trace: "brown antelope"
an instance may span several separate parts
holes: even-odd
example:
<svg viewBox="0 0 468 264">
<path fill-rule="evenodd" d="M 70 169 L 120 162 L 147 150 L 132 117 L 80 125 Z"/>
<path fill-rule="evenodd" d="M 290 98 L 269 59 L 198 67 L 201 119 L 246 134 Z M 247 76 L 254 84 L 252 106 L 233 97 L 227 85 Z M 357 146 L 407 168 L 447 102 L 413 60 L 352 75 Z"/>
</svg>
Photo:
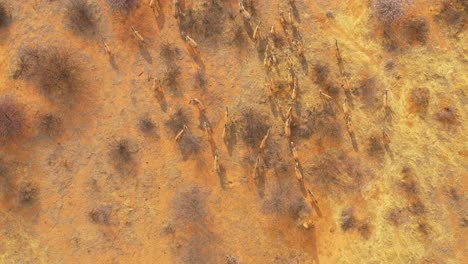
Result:
<svg viewBox="0 0 468 264">
<path fill-rule="evenodd" d="M 304 180 L 303 179 L 303 175 L 302 172 L 300 168 L 299 162 L 296 161 L 295 164 L 295 170 L 296 178 L 300 181 Z"/>
<path fill-rule="evenodd" d="M 204 113 L 206 110 L 205 106 L 203 104 L 200 100 L 196 98 L 192 98 L 189 102 L 190 104 L 195 105 L 198 109 L 200 113 Z"/>
<path fill-rule="evenodd" d="M 164 94 L 163 87 L 162 89 L 161 83 L 156 77 L 153 81 L 153 83 L 152 88 L 155 93 L 159 96 L 163 96 Z"/>
<path fill-rule="evenodd" d="M 180 8 L 180 4 L 179 0 L 173 0 L 173 7 L 174 17 L 177 18 L 179 17 L 177 16 L 179 16 L 181 12 Z"/>
<path fill-rule="evenodd" d="M 351 116 L 348 115 L 346 121 L 346 125 L 348 133 L 351 135 L 353 134 L 352 122 L 351 121 Z"/>
<path fill-rule="evenodd" d="M 260 155 L 258 155 L 254 164 L 253 173 L 253 178 L 256 179 L 257 179 L 259 175 L 258 174 L 260 167 L 260 162 L 261 158 Z"/>
<path fill-rule="evenodd" d="M 299 157 L 295 143 L 291 141 L 290 144 L 291 151 L 294 159 L 296 161 L 294 162 L 299 162 Z"/>
<path fill-rule="evenodd" d="M 214 157 L 214 169 L 217 174 L 220 174 L 221 170 L 220 162 L 219 161 L 219 157 L 220 159 L 218 151 L 216 150 Z"/>
<path fill-rule="evenodd" d="M 386 133 L 385 127 L 382 132 L 383 141 L 385 145 L 389 145 L 391 143 L 391 139 L 387 132 Z"/>
<path fill-rule="evenodd" d="M 139 39 L 143 44 L 145 41 L 142 35 L 132 26 L 131 27 L 131 28 L 133 32 L 133 33 L 137 39 Z"/>
<path fill-rule="evenodd" d="M 328 102 L 329 101 L 333 100 L 333 98 L 329 95 L 325 93 L 320 89 L 319 91 L 320 95 L 323 100 Z"/>
<path fill-rule="evenodd" d="M 259 27 L 261 23 L 262 22 L 258 23 L 253 32 L 252 38 L 254 41 L 255 42 L 257 41 L 259 32 Z"/>
<path fill-rule="evenodd" d="M 286 115 L 286 118 L 288 118 L 292 116 L 293 104 L 288 108 Z"/>
<path fill-rule="evenodd" d="M 318 203 L 318 201 L 313 193 L 310 189 L 307 189 L 308 196 L 312 206 L 313 207 L 319 208 Z"/>
<path fill-rule="evenodd" d="M 240 12 L 245 20 L 247 20 L 247 21 L 251 19 L 251 17 L 250 13 L 246 10 L 244 5 L 243 0 L 240 0 L 239 3 Z"/>
<path fill-rule="evenodd" d="M 386 89 L 385 90 L 383 96 L 383 101 L 384 109 L 387 109 L 388 107 L 388 91 L 390 90 Z"/>
<path fill-rule="evenodd" d="M 190 37 L 189 35 L 185 34 L 185 40 L 192 49 L 197 50 L 198 46 L 197 42 Z"/>
<path fill-rule="evenodd" d="M 175 141 L 178 142 L 182 137 L 185 132 L 186 134 L 186 130 L 188 130 L 187 126 L 185 124 L 182 129 L 178 133 L 175 138 Z"/>
<path fill-rule="evenodd" d="M 284 129 L 285 135 L 288 140 L 291 138 L 291 123 L 292 118 L 290 117 L 288 117 L 285 122 Z"/>
<path fill-rule="evenodd" d="M 263 138 L 260 144 L 259 149 L 261 153 L 265 148 L 267 144 L 268 139 L 270 134 L 271 128 L 269 128 L 266 134 Z"/>
<path fill-rule="evenodd" d="M 343 106 L 342 104 L 343 110 L 345 117 L 349 116 L 349 109 L 347 99 L 345 98 L 343 102 Z"/>
<path fill-rule="evenodd" d="M 103 40 L 102 40 L 104 47 L 105 50 L 108 55 L 108 56 L 112 56 L 112 53 L 107 43 Z"/>
</svg>

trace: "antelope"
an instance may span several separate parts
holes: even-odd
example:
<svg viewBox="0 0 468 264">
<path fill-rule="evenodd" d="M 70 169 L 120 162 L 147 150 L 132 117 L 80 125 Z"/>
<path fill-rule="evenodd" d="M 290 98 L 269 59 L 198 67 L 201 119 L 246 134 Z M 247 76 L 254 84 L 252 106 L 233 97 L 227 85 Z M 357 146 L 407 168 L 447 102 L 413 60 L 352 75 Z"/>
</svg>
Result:
<svg viewBox="0 0 468 264">
<path fill-rule="evenodd" d="M 192 98 L 189 102 L 190 104 L 195 105 L 196 105 L 200 113 L 204 113 L 206 110 L 205 106 L 203 104 L 200 100 L 196 98 Z"/>
<path fill-rule="evenodd" d="M 317 199 L 316 198 L 312 191 L 309 189 L 307 189 L 307 193 L 309 194 L 310 201 L 312 206 L 315 207 L 319 208 Z"/>
<path fill-rule="evenodd" d="M 346 97 L 343 102 L 343 106 L 342 104 L 343 110 L 345 117 L 349 116 L 349 109 L 348 105 Z"/>
<path fill-rule="evenodd" d="M 291 117 L 288 117 L 285 122 L 284 130 L 286 138 L 289 140 L 291 137 Z"/>
<path fill-rule="evenodd" d="M 383 99 L 384 109 L 388 108 L 388 91 L 390 90 L 386 89 L 384 92 Z"/>
<path fill-rule="evenodd" d="M 351 135 L 353 134 L 353 130 L 351 120 L 351 116 L 348 116 L 346 120 L 346 125 L 348 133 Z"/>
<path fill-rule="evenodd" d="M 219 160 L 219 155 L 217 150 L 214 156 L 214 169 L 217 174 L 220 174 L 221 170 L 221 168 Z"/>
<path fill-rule="evenodd" d="M 326 101 L 330 101 L 334 99 L 329 95 L 325 93 L 320 89 L 319 91 L 320 95 L 322 98 L 323 99 Z"/>
<path fill-rule="evenodd" d="M 188 129 L 186 125 L 184 125 L 182 129 L 178 133 L 175 138 L 175 141 L 178 142 L 186 131 Z"/>
<path fill-rule="evenodd" d="M 267 144 L 267 140 L 268 140 L 270 134 L 271 128 L 269 128 L 266 134 L 263 138 L 260 144 L 259 148 L 260 152 L 264 150 Z"/>
<path fill-rule="evenodd" d="M 257 41 L 259 29 L 259 27 L 261 23 L 261 22 L 259 23 L 258 24 L 253 32 L 252 39 L 255 41 Z"/>
<path fill-rule="evenodd" d="M 102 39 L 104 46 L 104 48 L 105 50 L 108 55 L 108 56 L 112 56 L 112 53 L 107 43 L 103 40 Z"/>
<path fill-rule="evenodd" d="M 156 78 L 153 81 L 153 83 L 152 88 L 154 92 L 158 95 L 163 96 L 164 94 L 164 92 L 161 85 L 160 81 Z"/>
<path fill-rule="evenodd" d="M 239 2 L 240 12 L 243 16 L 246 21 L 247 19 L 247 21 L 251 19 L 251 15 L 250 14 L 245 8 L 243 2 L 243 0 L 240 0 Z"/>
<path fill-rule="evenodd" d="M 132 26 L 131 28 L 133 32 L 133 33 L 137 39 L 139 39 L 143 44 L 145 40 L 144 39 L 142 35 Z"/>
<path fill-rule="evenodd" d="M 192 39 L 189 35 L 185 34 L 185 38 L 186 42 L 190 45 L 189 46 L 195 50 L 197 49 L 198 45 L 196 41 Z"/>
<path fill-rule="evenodd" d="M 258 156 L 257 157 L 254 165 L 253 172 L 253 178 L 256 179 L 258 178 L 258 173 L 260 162 L 260 157 L 261 159 L 260 155 Z"/>
<path fill-rule="evenodd" d="M 180 4 L 179 0 L 173 0 L 173 7 L 174 17 L 177 18 L 178 18 L 178 17 L 180 14 Z"/>
<path fill-rule="evenodd" d="M 296 178 L 300 181 L 304 180 L 303 179 L 303 175 L 301 171 L 300 166 L 298 161 L 296 161 L 295 164 L 295 170 Z"/>
<path fill-rule="evenodd" d="M 290 144 L 290 146 L 293 157 L 295 161 L 295 162 L 299 162 L 299 158 L 297 150 L 295 143 L 291 141 Z"/>
<path fill-rule="evenodd" d="M 391 143 L 391 139 L 387 132 L 386 132 L 384 128 L 382 132 L 383 140 L 384 144 L 387 145 Z"/>
</svg>

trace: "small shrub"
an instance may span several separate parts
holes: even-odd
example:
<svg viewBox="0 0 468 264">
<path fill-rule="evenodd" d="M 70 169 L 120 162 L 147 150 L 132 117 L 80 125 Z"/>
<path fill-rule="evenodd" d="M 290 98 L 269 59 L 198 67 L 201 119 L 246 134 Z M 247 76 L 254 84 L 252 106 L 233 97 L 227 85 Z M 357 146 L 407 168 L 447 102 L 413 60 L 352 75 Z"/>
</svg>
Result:
<svg viewBox="0 0 468 264">
<path fill-rule="evenodd" d="M 39 129 L 42 134 L 47 136 L 50 137 L 54 137 L 59 136 L 62 132 L 62 130 L 63 122 L 61 118 L 51 113 L 47 113 L 39 117 Z"/>
<path fill-rule="evenodd" d="M 88 3 L 87 0 L 71 0 L 67 9 L 67 17 L 69 26 L 75 34 L 80 35 L 84 35 L 90 37 L 96 36 L 98 33 L 98 16 L 93 6 Z"/>
<path fill-rule="evenodd" d="M 403 223 L 405 215 L 403 210 L 398 208 L 392 208 L 388 213 L 387 220 L 395 226 L 399 226 Z"/>
<path fill-rule="evenodd" d="M 130 149 L 129 143 L 128 140 L 120 140 L 112 151 L 111 155 L 115 162 L 120 163 L 128 163 L 132 162 L 133 158 L 133 153 Z"/>
<path fill-rule="evenodd" d="M 21 136 L 24 130 L 25 114 L 22 106 L 17 103 L 13 98 L 8 97 L 0 98 L 0 139 L 12 138 L 13 137 Z"/>
<path fill-rule="evenodd" d="M 411 91 L 410 100 L 411 104 L 415 111 L 420 112 L 426 112 L 429 105 L 430 99 L 430 92 L 428 88 L 416 88 Z"/>
<path fill-rule="evenodd" d="M 377 16 L 382 22 L 387 23 L 392 23 L 401 18 L 405 13 L 405 7 L 407 3 L 407 0 L 375 0 L 373 5 L 374 11 L 375 11 Z"/>
<path fill-rule="evenodd" d="M 156 131 L 156 125 L 153 121 L 153 120 L 147 117 L 143 117 L 145 118 L 141 118 L 138 125 L 140 131 L 145 134 L 149 135 L 150 134 L 154 134 Z"/>
<path fill-rule="evenodd" d="M 330 71 L 328 66 L 323 64 L 317 64 L 314 66 L 315 78 L 316 83 L 320 84 L 324 84 L 327 81 L 328 77 Z"/>
<path fill-rule="evenodd" d="M 405 39 L 408 44 L 419 44 L 423 45 L 426 44 L 428 37 L 429 30 L 429 26 L 425 18 L 419 17 L 421 18 L 416 18 L 408 20 L 403 23 L 402 32 L 403 35 Z"/>
<path fill-rule="evenodd" d="M 125 10 L 129 10 L 136 6 L 136 4 L 140 1 L 138 0 L 106 0 L 106 2 L 110 8 L 114 11 Z"/>
<path fill-rule="evenodd" d="M 3 3 L 0 2 L 0 29 L 7 26 L 10 22 L 10 17 Z"/>
<path fill-rule="evenodd" d="M 244 111 L 242 115 L 242 122 L 243 130 L 242 137 L 244 142 L 250 147 L 256 149 L 258 148 L 261 141 L 267 132 L 270 127 L 269 118 L 266 116 L 253 109 L 249 109 Z"/>
<path fill-rule="evenodd" d="M 188 132 L 186 132 L 178 142 L 178 146 L 182 154 L 184 160 L 188 159 L 192 156 L 196 155 L 202 151 L 203 145 L 200 137 L 194 135 Z"/>
<path fill-rule="evenodd" d="M 343 231 L 347 231 L 356 227 L 357 223 L 357 221 L 354 215 L 354 212 L 352 208 L 348 208 L 348 209 L 342 211 L 340 218 L 340 226 Z"/>
<path fill-rule="evenodd" d="M 200 187 L 194 186 L 178 190 L 175 195 L 172 202 L 172 211 L 175 220 L 182 224 L 195 224 L 205 222 L 208 215 L 208 209 L 206 205 L 209 193 L 208 191 Z"/>
<path fill-rule="evenodd" d="M 457 118 L 458 116 L 455 108 L 451 106 L 447 106 L 449 107 L 445 107 L 439 111 L 435 114 L 436 120 L 442 123 L 450 124 L 454 124 L 457 123 Z"/>
<path fill-rule="evenodd" d="M 176 60 L 180 53 L 180 50 L 172 44 L 167 42 L 164 42 L 161 44 L 160 53 L 161 56 L 167 64 L 171 64 L 172 63 Z"/>
<path fill-rule="evenodd" d="M 165 72 L 163 78 L 163 83 L 168 89 L 168 90 L 174 94 L 178 94 L 180 93 L 179 88 L 179 81 L 181 73 L 181 70 L 179 66 L 175 65 L 170 65 L 166 71 Z"/>
<path fill-rule="evenodd" d="M 380 158 L 385 154 L 385 150 L 383 145 L 379 136 L 373 135 L 375 136 L 371 136 L 368 140 L 368 145 L 367 152 L 370 157 L 379 158 Z"/>
<path fill-rule="evenodd" d="M 176 136 L 184 127 L 184 125 L 188 125 L 190 122 L 192 118 L 192 116 L 188 113 L 191 113 L 184 108 L 179 107 L 169 118 L 169 119 L 165 121 L 165 125 L 173 136 Z"/>
<path fill-rule="evenodd" d="M 111 216 L 113 209 L 114 208 L 110 205 L 102 205 L 92 209 L 89 213 L 89 218 L 93 223 L 100 224 L 109 225 L 111 220 Z"/>
<path fill-rule="evenodd" d="M 205 89 L 207 84 L 207 81 L 205 76 L 205 72 L 202 70 L 200 69 L 199 68 L 195 74 L 194 78 L 195 86 L 200 89 Z"/>
<path fill-rule="evenodd" d="M 357 90 L 357 92 L 362 102 L 367 109 L 374 110 L 378 108 L 378 107 L 382 105 L 382 95 L 383 91 L 381 87 L 377 84 L 377 80 L 374 78 L 366 78 L 361 81 L 359 86 Z"/>
<path fill-rule="evenodd" d="M 367 223 L 362 223 L 358 228 L 358 232 L 360 233 L 361 237 L 362 237 L 367 240 L 371 237 L 372 231 L 371 225 L 370 224 L 366 222 Z"/>
<path fill-rule="evenodd" d="M 38 194 L 38 190 L 36 186 L 35 186 L 31 183 L 27 183 L 20 185 L 18 192 L 18 202 L 23 205 L 30 205 L 36 202 Z"/>
<path fill-rule="evenodd" d="M 71 53 L 67 50 L 56 48 L 50 48 L 46 49 L 40 48 L 27 48 L 20 51 L 19 57 L 23 67 L 21 76 L 33 81 L 42 93 L 49 98 L 55 100 L 68 104 L 73 104 L 79 93 L 83 91 L 84 83 L 81 74 L 81 69 L 76 60 L 73 59 Z"/>
</svg>

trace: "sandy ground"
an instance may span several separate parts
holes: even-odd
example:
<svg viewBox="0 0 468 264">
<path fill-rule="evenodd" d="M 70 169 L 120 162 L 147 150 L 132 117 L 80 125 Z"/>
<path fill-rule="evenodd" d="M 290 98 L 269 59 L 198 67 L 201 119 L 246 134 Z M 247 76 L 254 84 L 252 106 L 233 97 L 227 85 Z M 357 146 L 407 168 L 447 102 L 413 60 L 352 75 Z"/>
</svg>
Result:
<svg viewBox="0 0 468 264">
<path fill-rule="evenodd" d="M 464 21 L 461 28 L 446 24 L 439 14 L 443 7 L 443 1 L 414 0 L 397 26 L 397 33 L 405 21 L 417 17 L 425 19 L 428 30 L 426 43 L 405 43 L 405 34 L 396 33 L 397 51 L 385 48 L 385 35 L 377 17 L 373 14 L 370 1 L 350 0 L 296 1 L 293 18 L 302 39 L 306 64 L 285 44 L 275 49 L 279 67 L 268 72 L 243 20 L 236 1 L 219 1 L 226 15 L 220 31 L 213 36 L 191 35 L 198 43 L 198 55 L 194 55 L 181 37 L 171 2 L 160 0 L 162 10 L 156 15 L 144 0 L 128 12 L 113 12 L 103 0 L 93 1 L 98 17 L 98 36 L 88 37 L 75 34 L 67 24 L 66 1 L 30 0 L 1 1 L 12 17 L 9 26 L 0 28 L 0 96 L 14 97 L 25 109 L 24 131 L 20 137 L 2 139 L 0 154 L 6 172 L 0 186 L 0 263 L 467 263 L 467 220 L 468 135 L 466 130 L 468 79 L 467 11 L 460 13 Z M 68 104 L 52 100 L 39 91 L 34 80 L 12 78 L 20 49 L 31 45 L 67 49 L 80 66 L 80 75 L 85 81 L 78 97 Z M 314 224 L 306 230 L 297 214 L 291 212 L 292 203 L 303 196 L 294 171 L 294 162 L 283 130 L 289 87 L 280 88 L 277 96 L 280 106 L 273 107 L 266 84 L 267 77 L 286 82 L 288 54 L 291 58 L 298 84 L 298 103 L 292 114 L 298 128 L 314 109 L 332 108 L 332 129 L 321 132 L 320 127 L 330 125 L 318 122 L 311 137 L 294 136 L 304 176 L 304 184 L 315 192 L 321 213 L 311 207 L 307 216 Z M 242 141 L 242 113 L 251 108 L 265 116 L 272 128 L 267 145 L 268 159 L 261 182 L 252 178 L 256 150 Z M 165 123 L 180 106 L 191 115 L 188 125 L 191 134 L 201 138 L 201 152 L 185 159 Z M 285 36 L 280 21 L 280 11 L 288 16 L 288 2 L 280 0 L 258 1 L 249 24 L 266 38 L 273 24 L 279 36 Z M 194 97 L 205 103 L 207 119 L 211 125 L 223 170 L 220 175 L 213 168 L 213 155 L 196 107 L 188 103 Z M 169 64 L 177 65 L 181 72 L 177 79 L 179 92 L 165 91 L 165 104 L 157 99 L 152 88 L 153 78 L 163 79 Z M 38 118 L 44 113 L 53 113 L 61 118 L 63 131 L 52 138 L 43 135 L 38 127 Z M 236 124 L 237 140 L 231 152 L 223 143 L 224 110 L 227 105 Z M 416 111 L 410 100 L 414 88 L 427 88 L 430 95 L 427 110 Z M 131 161 L 121 166 L 111 154 L 121 140 L 127 140 Z M 335 39 L 338 43 L 351 93 L 345 94 L 341 87 L 343 80 L 337 61 Z M 456 121 L 442 123 L 437 117 L 444 107 L 456 108 Z M 179 50 L 169 63 L 160 55 L 163 43 L 169 43 Z M 18 201 L 22 187 L 29 184 L 35 190 L 32 201 L 25 204 Z M 348 134 L 342 103 L 348 97 L 353 129 L 352 137 Z M 155 123 L 154 131 L 145 134 L 139 128 L 140 119 L 147 117 Z M 194 77 L 198 70 L 205 70 L 206 88 L 196 88 Z M 185 0 L 182 9 L 203 9 L 202 1 Z M 318 81 L 317 65 L 324 65 L 329 72 L 324 81 Z M 142 45 L 131 32 L 133 25 L 146 40 Z M 242 40 L 238 45 L 231 43 L 238 27 Z M 113 54 L 112 61 L 106 54 L 102 40 L 106 41 Z M 321 100 L 319 89 L 333 96 L 331 101 Z M 382 134 L 384 129 L 392 141 L 385 143 Z M 383 106 L 385 89 L 388 97 L 388 107 Z M 182 201 L 185 194 L 192 197 L 190 202 Z"/>
</svg>

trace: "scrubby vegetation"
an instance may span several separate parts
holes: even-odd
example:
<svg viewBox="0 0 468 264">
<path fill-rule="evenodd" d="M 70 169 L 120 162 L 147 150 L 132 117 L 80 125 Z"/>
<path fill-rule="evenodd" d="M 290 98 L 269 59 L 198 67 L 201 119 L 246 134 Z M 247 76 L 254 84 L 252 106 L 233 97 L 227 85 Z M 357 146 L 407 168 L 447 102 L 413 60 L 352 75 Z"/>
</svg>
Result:
<svg viewBox="0 0 468 264">
<path fill-rule="evenodd" d="M 7 26 L 10 22 L 10 17 L 3 3 L 1 1 L 0 4 L 0 29 Z"/>
<path fill-rule="evenodd" d="M 138 0 L 106 0 L 107 5 L 114 11 L 127 10 L 127 11 L 131 9 L 136 6 L 136 4 L 140 1 Z"/>
<path fill-rule="evenodd" d="M 16 100 L 10 97 L 4 97 L 0 99 L 0 140 L 20 136 L 23 134 L 25 126 L 25 114 L 24 110 L 22 106 L 16 102 Z"/>
<path fill-rule="evenodd" d="M 268 116 L 262 114 L 258 111 L 253 109 L 248 109 L 244 111 L 243 110 L 241 123 L 242 125 L 242 138 L 245 144 L 252 148 L 257 149 L 263 138 L 266 134 L 271 125 L 270 125 Z"/>
<path fill-rule="evenodd" d="M 184 127 L 184 125 L 186 125 L 190 124 L 192 119 L 192 115 L 190 113 L 186 108 L 178 107 L 176 111 L 170 115 L 170 117 L 165 121 L 165 125 L 168 129 L 172 136 L 176 136 Z"/>
<path fill-rule="evenodd" d="M 83 35 L 89 37 L 93 37 L 98 35 L 98 29 L 99 17 L 94 5 L 89 4 L 88 0 L 70 0 L 68 5 L 66 14 L 69 26 L 75 34 L 79 35 Z"/>
<path fill-rule="evenodd" d="M 17 77 L 24 77 L 28 80 L 32 81 L 39 90 L 47 97 L 55 101 L 69 105 L 76 103 L 79 95 L 84 89 L 84 82 L 81 73 L 82 69 L 78 63 L 67 49 L 56 48 L 52 47 L 48 48 L 41 48 L 32 47 L 23 49 L 19 53 L 19 63 L 17 72 L 22 73 Z"/>
<path fill-rule="evenodd" d="M 406 0 L 375 0 L 373 4 L 373 7 L 375 11 L 376 15 L 382 22 L 387 23 L 392 23 L 401 18 L 405 13 L 405 8 L 408 1 Z"/>
<path fill-rule="evenodd" d="M 107 225 L 111 224 L 111 216 L 113 209 L 114 208 L 110 205 L 103 205 L 93 208 L 88 215 L 91 222 L 98 224 L 102 224 Z"/>
<path fill-rule="evenodd" d="M 48 114 L 41 115 L 39 118 L 39 123 L 38 125 L 40 133 L 46 136 L 50 137 L 54 137 L 59 136 L 62 132 L 63 127 L 63 123 L 62 118 L 52 113 L 46 113 Z"/>
<path fill-rule="evenodd" d="M 405 21 L 403 24 L 402 33 L 402 34 L 408 44 L 416 44 L 425 45 L 427 41 L 429 32 L 429 27 L 428 23 L 425 18 L 419 17 Z"/>
<path fill-rule="evenodd" d="M 435 115 L 436 119 L 437 120 L 442 123 L 449 124 L 453 124 L 457 123 L 457 119 L 458 117 L 457 112 L 455 108 L 451 106 L 447 106 L 438 111 Z"/>
<path fill-rule="evenodd" d="M 37 200 L 38 192 L 38 188 L 33 184 L 29 182 L 21 185 L 18 189 L 18 203 L 22 205 L 30 205 L 34 204 Z"/>
</svg>

